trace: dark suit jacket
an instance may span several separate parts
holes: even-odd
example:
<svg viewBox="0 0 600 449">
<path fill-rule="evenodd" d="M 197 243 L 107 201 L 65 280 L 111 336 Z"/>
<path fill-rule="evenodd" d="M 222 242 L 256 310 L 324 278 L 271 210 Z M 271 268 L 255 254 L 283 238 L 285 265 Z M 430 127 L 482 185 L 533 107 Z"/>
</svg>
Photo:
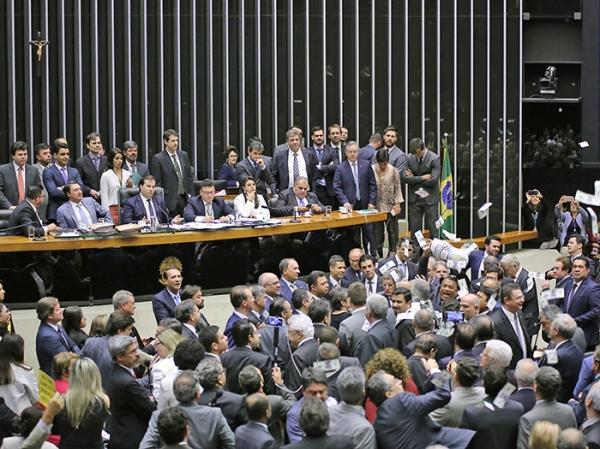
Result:
<svg viewBox="0 0 600 449">
<path fill-rule="evenodd" d="M 100 190 L 100 179 L 102 175 L 107 169 L 107 156 L 101 155 L 99 170 L 97 171 L 89 154 L 89 153 L 84 156 L 76 160 L 75 165 L 80 174 L 81 178 L 86 186 L 90 189 L 96 190 L 98 193 Z"/>
<path fill-rule="evenodd" d="M 371 358 L 380 350 L 386 348 L 396 348 L 397 343 L 396 340 L 397 335 L 393 326 L 385 318 L 375 323 L 367 333 L 360 341 L 354 349 L 353 356 L 359 359 L 360 363 L 364 367 Z"/>
<path fill-rule="evenodd" d="M 435 358 L 438 362 L 445 357 L 451 357 L 453 353 L 453 349 L 451 344 L 447 337 L 441 335 L 435 334 L 438 341 L 438 350 L 436 354 Z M 405 357 L 409 357 L 414 354 L 415 349 L 415 345 L 416 337 L 413 341 L 406 345 L 402 352 Z"/>
<path fill-rule="evenodd" d="M 113 364 L 113 362 L 108 349 L 108 342 L 111 337 L 107 335 L 104 337 L 96 337 L 87 339 L 84 346 L 79 354 L 82 356 L 88 357 L 94 361 L 98 367 L 101 375 L 102 383 L 103 388 L 107 391 Z"/>
<path fill-rule="evenodd" d="M 44 236 L 44 229 L 36 214 L 35 207 L 25 199 L 12 212 L 9 219 L 7 235 L 21 235 L 28 236 L 28 228 L 32 225 L 35 229 L 36 236 Z"/>
<path fill-rule="evenodd" d="M 280 446 L 266 428 L 259 424 L 253 421 L 249 421 L 248 423 L 237 428 L 235 432 L 236 449 L 278 449 Z"/>
<path fill-rule="evenodd" d="M 184 218 L 186 222 L 194 222 L 197 216 L 206 216 L 205 206 L 201 196 L 194 196 L 189 198 L 184 211 Z M 213 215 L 215 220 L 228 215 L 234 216 L 235 214 L 234 210 L 226 204 L 224 200 L 220 198 L 214 198 L 212 203 Z"/>
<path fill-rule="evenodd" d="M 62 327 L 58 325 L 58 332 L 53 329 L 50 325 L 45 322 L 41 322 L 36 337 L 36 352 L 40 369 L 53 378 L 54 376 L 52 369 L 52 361 L 55 355 L 62 352 L 69 352 L 80 353 L 78 346 L 70 339 Z"/>
<path fill-rule="evenodd" d="M 565 289 L 565 297 L 563 305 L 564 312 L 572 316 L 579 327 L 583 329 L 586 339 L 587 346 L 599 345 L 600 341 L 598 331 L 600 311 L 600 286 L 593 281 L 589 275 L 576 290 L 567 307 L 568 300 L 573 284 L 567 289 Z"/>
<path fill-rule="evenodd" d="M 396 168 L 401 177 L 405 171 L 406 167 L 406 154 L 395 145 L 388 151 L 389 160 L 388 163 Z M 376 164 L 376 153 L 374 153 L 370 165 Z M 387 149 L 383 145 L 380 149 Z"/>
<path fill-rule="evenodd" d="M 430 150 L 427 150 L 420 165 L 417 157 L 413 154 L 407 154 L 405 170 L 400 174 L 403 182 L 408 183 L 408 198 L 409 204 L 415 202 L 417 198 L 416 191 L 420 188 L 430 194 L 423 200 L 429 205 L 438 204 L 440 195 L 438 194 L 441 171 L 440 160 L 439 156 Z M 423 180 L 424 174 L 431 174 L 431 179 Z M 406 172 L 409 168 L 414 176 L 406 176 Z"/>
<path fill-rule="evenodd" d="M 364 147 L 360 148 L 359 153 L 359 159 L 363 159 L 366 163 L 371 164 L 372 161 L 375 156 L 376 152 L 375 148 L 370 144 L 369 144 Z"/>
<path fill-rule="evenodd" d="M 276 183 L 277 191 L 280 192 L 290 187 L 288 160 L 289 149 L 275 154 L 272 162 L 271 171 Z M 304 159 L 310 188 L 314 190 L 314 184 L 317 174 L 316 166 L 318 162 L 315 155 L 307 149 L 301 149 L 299 157 L 303 155 Z"/>
<path fill-rule="evenodd" d="M 530 339 L 522 316 L 520 313 L 519 316 L 520 326 L 524 333 L 524 337 L 527 347 L 527 353 L 523 354 L 521 346 L 513 327 L 505 313 L 500 308 L 490 315 L 494 323 L 494 337 L 504 341 L 509 344 L 513 352 L 513 356 L 508 368 L 511 369 L 515 369 L 518 361 L 524 358 L 532 358 L 532 353 Z"/>
<path fill-rule="evenodd" d="M 474 430 L 477 432 L 468 447 L 474 449 L 484 448 L 491 449 L 513 449 L 516 447 L 520 417 L 525 413 L 521 404 L 515 401 L 510 398 L 502 409 L 493 406 L 494 410 L 491 410 L 482 403 L 477 405 L 467 407 L 464 411 L 460 427 L 466 429 Z M 495 398 L 486 397 L 484 400 L 491 404 Z"/>
<path fill-rule="evenodd" d="M 182 337 L 192 339 L 198 339 L 198 335 L 196 334 L 190 329 L 182 323 Z"/>
<path fill-rule="evenodd" d="M 354 447 L 351 437 L 347 436 L 335 435 L 328 436 L 326 435 L 319 437 L 310 437 L 306 436 L 300 441 L 283 446 L 283 448 L 288 449 L 353 449 Z"/>
<path fill-rule="evenodd" d="M 274 356 L 275 327 L 271 326 L 266 326 L 258 330 L 261 336 L 260 343 L 260 352 L 269 356 L 272 360 Z M 278 364 L 281 365 L 287 366 L 291 355 L 288 345 L 287 331 L 287 327 L 280 327 L 278 333 Z"/>
<path fill-rule="evenodd" d="M 132 223 L 137 224 L 137 222 L 143 219 L 147 215 L 144 203 L 145 199 L 141 195 L 137 195 L 126 200 L 123 209 L 123 223 Z M 156 195 L 152 197 L 152 201 L 155 211 L 159 223 L 168 223 L 169 221 L 168 211 L 165 200 L 161 197 Z"/>
<path fill-rule="evenodd" d="M 302 372 L 304 368 L 311 367 L 317 359 L 318 343 L 314 338 L 308 338 L 304 343 L 293 352 L 292 357 L 286 368 L 285 377 L 285 384 L 289 390 L 294 391 L 300 387 L 302 382 Z M 295 394 L 296 398 L 300 398 L 303 394 L 299 391 Z"/>
<path fill-rule="evenodd" d="M 268 200 L 267 190 L 267 186 L 272 186 L 276 183 L 270 171 L 265 162 L 265 168 L 263 169 L 254 167 L 248 157 L 246 157 L 235 165 L 235 169 L 241 180 L 247 177 L 253 177 L 255 180 L 257 193 L 262 195 L 265 200 Z"/>
<path fill-rule="evenodd" d="M 178 196 L 178 178 L 170 154 L 164 149 L 153 157 L 150 170 L 152 175 L 156 178 L 156 185 L 162 187 L 164 191 L 164 196 L 167 206 L 170 211 L 176 211 Z M 193 176 L 188 154 L 182 150 L 177 150 L 179 166 L 182 173 L 183 181 L 187 195 L 192 196 L 196 194 L 193 188 Z"/>
<path fill-rule="evenodd" d="M 582 431 L 585 436 L 586 441 L 588 449 L 600 449 L 600 422 L 597 422 L 592 425 L 583 429 Z"/>
<path fill-rule="evenodd" d="M 362 281 L 354 270 L 350 266 L 345 269 L 343 280 L 347 281 L 348 285 L 355 282 L 362 282 Z M 361 277 L 364 278 L 364 275 L 363 277 L 361 272 Z"/>
<path fill-rule="evenodd" d="M 559 346 L 556 351 L 558 356 L 558 363 L 550 365 L 545 354 L 538 364 L 539 367 L 550 366 L 558 370 L 562 378 L 561 388 L 556 399 L 558 402 L 567 403 L 573 396 L 573 391 L 577 382 L 583 359 L 584 354 L 571 340 L 567 340 Z"/>
<path fill-rule="evenodd" d="M 361 209 L 366 209 L 368 204 L 376 205 L 377 197 L 377 186 L 373 170 L 369 164 L 362 160 L 358 159 L 358 172 L 360 195 L 361 199 L 357 202 L 357 192 L 351 165 L 348 160 L 338 166 L 334 178 L 334 188 L 336 196 L 341 205 L 348 203 Z"/>
<path fill-rule="evenodd" d="M 354 357 L 340 356 L 340 369 L 334 373 L 328 374 L 327 381 L 327 392 L 328 396 L 334 397 L 338 402 L 342 401 L 341 395 L 337 387 L 337 380 L 339 376 L 346 368 L 351 367 L 361 367 L 359 360 Z"/>
<path fill-rule="evenodd" d="M 232 349 L 221 354 L 222 366 L 227 370 L 226 383 L 226 388 L 230 391 L 242 395 L 246 393 L 240 385 L 238 377 L 242 369 L 249 365 L 253 365 L 261 371 L 264 379 L 264 390 L 266 394 L 274 393 L 273 384 L 271 380 L 271 374 L 272 364 L 270 358 L 266 355 L 254 351 L 246 346 L 237 346 Z"/>
<path fill-rule="evenodd" d="M 0 166 L 0 209 L 8 209 L 12 206 L 17 206 L 19 202 L 18 183 L 13 161 Z M 28 164 L 23 165 L 24 183 L 24 193 L 26 197 L 28 188 L 31 186 L 36 186 L 40 188 L 43 188 L 39 172 L 37 168 Z"/>
<path fill-rule="evenodd" d="M 482 260 L 485 256 L 485 250 L 475 250 L 470 253 L 468 257 L 468 261 L 466 269 L 471 268 L 471 279 L 477 279 L 481 276 L 481 272 L 474 273 L 473 270 L 479 271 L 479 268 L 481 264 Z M 502 257 L 499 253 L 497 257 L 501 261 Z"/>
<path fill-rule="evenodd" d="M 292 302 L 291 304 L 292 291 L 284 280 L 280 278 L 280 295 L 284 298 L 289 301 L 292 306 L 292 308 L 294 308 Z M 309 289 L 306 283 L 300 280 L 297 280 L 293 283 L 299 288 Z"/>
<path fill-rule="evenodd" d="M 522 413 L 527 413 L 532 409 L 535 404 L 537 400 L 535 393 L 532 388 L 522 388 L 514 392 L 510 397 L 511 400 L 518 402 L 523 406 L 524 412 Z"/>
<path fill-rule="evenodd" d="M 156 405 L 148 398 L 148 394 L 140 385 L 127 369 L 113 362 L 107 392 L 110 399 L 111 425 L 111 432 L 110 445 L 111 449 L 128 449 L 139 446 L 147 429 L 152 414 L 156 409 Z"/>
<path fill-rule="evenodd" d="M 152 298 L 152 306 L 155 317 L 158 325 L 162 319 L 172 317 L 170 318 L 174 318 L 174 311 L 176 307 L 175 303 L 172 297 L 166 288 L 160 292 Z"/>
<path fill-rule="evenodd" d="M 78 229 L 78 221 L 73 207 L 70 202 L 66 202 L 57 209 L 57 225 L 64 229 Z M 82 198 L 81 203 L 88 211 L 92 219 L 92 223 L 98 223 L 98 218 L 103 217 L 107 223 L 112 223 L 112 217 L 109 211 L 105 209 L 92 198 Z"/>
<path fill-rule="evenodd" d="M 227 181 L 227 188 L 235 188 L 237 187 L 236 183 L 239 183 L 241 186 L 241 179 L 239 174 L 227 161 L 219 168 L 218 179 Z"/>
<path fill-rule="evenodd" d="M 245 409 L 245 397 L 222 389 L 223 394 L 217 401 L 216 406 L 220 408 L 232 431 L 235 431 L 240 426 L 247 422 L 247 417 Z M 219 388 L 208 388 L 203 390 L 198 400 L 198 404 L 203 405 L 208 405 L 214 398 Z"/>
<path fill-rule="evenodd" d="M 321 161 L 321 169 L 317 171 L 317 179 L 324 179 L 327 192 L 327 194 L 332 197 L 336 195 L 333 187 L 333 183 L 335 172 L 340 164 L 347 159 L 344 152 L 340 147 L 340 151 L 342 156 L 342 161 L 335 155 L 335 151 L 333 147 L 329 145 L 324 145 Z M 318 158 L 316 151 L 313 146 L 309 148 L 315 155 L 315 158 Z"/>
<path fill-rule="evenodd" d="M 292 189 L 285 189 L 279 193 L 277 200 L 271 210 L 274 216 L 289 216 L 293 215 L 294 207 L 299 206 L 297 198 Z M 319 200 L 314 192 L 307 192 L 307 195 L 305 199 L 309 204 L 317 204 L 323 211 L 325 206 Z"/>
<path fill-rule="evenodd" d="M 49 201 L 47 211 L 47 218 L 50 220 L 56 220 L 57 209 L 68 200 L 67 196 L 62 189 L 58 189 L 58 187 L 62 187 L 66 184 L 59 168 L 57 164 L 53 164 L 50 168 L 44 170 L 43 177 L 44 184 L 49 196 Z M 71 167 L 67 167 L 67 177 L 68 181 L 76 181 L 82 188 L 84 196 L 89 196 L 90 190 L 89 188 L 85 186 L 77 169 Z"/>
<path fill-rule="evenodd" d="M 235 344 L 233 340 L 232 332 L 232 328 L 234 324 L 238 321 L 242 319 L 242 318 L 237 315 L 236 313 L 232 313 L 232 314 L 227 321 L 225 328 L 223 332 L 228 338 L 228 347 L 231 351 L 235 346 Z"/>
<path fill-rule="evenodd" d="M 408 269 L 408 280 L 413 280 L 418 273 L 418 265 L 410 260 L 407 260 L 406 265 Z M 380 269 L 389 262 L 392 261 L 395 267 L 399 267 L 398 261 L 394 253 L 392 256 L 386 259 L 380 261 L 377 266 L 380 273 Z"/>
<path fill-rule="evenodd" d="M 474 351 L 470 350 L 462 350 L 456 353 L 451 357 L 445 357 L 440 360 L 439 364 L 440 370 L 444 371 L 448 364 L 452 359 L 457 362 L 463 358 L 471 358 L 475 360 L 479 363 L 481 362 L 480 356 L 475 353 Z"/>
<path fill-rule="evenodd" d="M 420 396 L 405 392 L 396 395 L 384 401 L 378 410 L 376 419 L 373 424 L 377 439 L 377 447 L 382 448 L 416 448 L 423 449 L 431 445 L 438 444 L 446 446 L 450 449 L 465 448 L 475 433 L 464 430 L 441 427 L 433 422 L 429 416 L 430 412 L 446 405 L 451 400 L 451 394 L 447 383 L 442 387 Z"/>
<path fill-rule="evenodd" d="M 134 171 L 129 164 L 125 160 L 125 164 L 123 168 L 132 173 L 136 172 L 137 173 L 142 177 L 147 176 L 145 175 L 151 174 L 147 165 L 141 162 L 137 161 L 135 163 L 136 170 Z"/>
</svg>

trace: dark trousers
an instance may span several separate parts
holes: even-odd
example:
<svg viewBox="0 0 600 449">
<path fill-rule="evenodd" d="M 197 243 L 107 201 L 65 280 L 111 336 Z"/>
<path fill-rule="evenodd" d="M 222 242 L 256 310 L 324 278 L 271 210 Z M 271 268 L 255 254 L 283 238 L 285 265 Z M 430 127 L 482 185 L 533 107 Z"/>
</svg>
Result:
<svg viewBox="0 0 600 449">
<path fill-rule="evenodd" d="M 416 231 L 424 229 L 428 229 L 430 234 L 431 239 L 437 237 L 438 233 L 435 223 L 439 216 L 439 204 L 428 205 L 423 198 L 417 197 L 417 199 L 409 204 L 408 209 L 408 213 L 409 229 L 413 236 Z M 425 227 L 423 227 L 423 217 L 425 217 Z M 415 240 L 415 245 L 417 244 Z"/>
<path fill-rule="evenodd" d="M 374 234 L 377 246 L 377 250 L 380 256 L 383 257 L 383 249 L 385 238 L 385 231 L 387 228 L 388 238 L 388 242 L 389 254 L 394 253 L 397 245 L 398 237 L 398 221 L 399 217 L 398 215 L 392 216 L 392 214 L 388 212 L 388 219 L 384 222 L 373 222 Z"/>
</svg>

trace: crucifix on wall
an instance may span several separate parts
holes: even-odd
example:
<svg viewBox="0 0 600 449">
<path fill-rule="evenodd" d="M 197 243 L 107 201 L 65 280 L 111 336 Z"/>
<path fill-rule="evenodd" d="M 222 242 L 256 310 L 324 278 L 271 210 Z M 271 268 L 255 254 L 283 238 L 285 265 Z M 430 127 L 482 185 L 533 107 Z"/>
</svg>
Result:
<svg viewBox="0 0 600 449">
<path fill-rule="evenodd" d="M 43 47 L 49 44 L 50 42 L 42 39 L 40 30 L 37 33 L 37 40 L 33 40 L 28 43 L 31 45 L 37 47 L 36 56 L 37 54 L 37 76 L 40 77 L 42 76 L 42 57 Z"/>
</svg>

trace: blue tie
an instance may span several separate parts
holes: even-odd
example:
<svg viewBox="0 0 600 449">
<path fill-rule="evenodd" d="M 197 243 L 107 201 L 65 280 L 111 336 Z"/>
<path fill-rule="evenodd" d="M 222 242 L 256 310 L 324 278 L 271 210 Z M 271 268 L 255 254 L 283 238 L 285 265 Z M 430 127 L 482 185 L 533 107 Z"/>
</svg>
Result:
<svg viewBox="0 0 600 449">
<path fill-rule="evenodd" d="M 174 301 L 176 306 L 180 304 L 181 300 L 180 301 L 180 296 L 178 295 L 174 295 Z"/>
<path fill-rule="evenodd" d="M 356 189 L 356 196 L 357 200 L 360 200 L 361 198 L 360 193 L 360 189 L 358 173 L 357 164 L 355 163 L 352 164 L 353 168 L 353 173 L 355 181 Z"/>
</svg>

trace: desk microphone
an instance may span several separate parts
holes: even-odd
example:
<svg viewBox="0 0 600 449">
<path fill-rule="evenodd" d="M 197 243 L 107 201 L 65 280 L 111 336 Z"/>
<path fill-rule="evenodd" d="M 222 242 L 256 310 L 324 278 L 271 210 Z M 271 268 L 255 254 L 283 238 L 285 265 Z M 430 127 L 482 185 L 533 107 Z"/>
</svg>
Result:
<svg viewBox="0 0 600 449">
<path fill-rule="evenodd" d="M 222 397 L 223 395 L 223 390 L 221 389 L 219 389 L 215 394 L 214 398 L 208 403 L 208 406 L 211 407 L 216 407 L 218 399 Z"/>
<path fill-rule="evenodd" d="M 166 209 L 161 205 L 159 207 L 161 211 L 165 213 L 167 218 L 166 228 L 167 230 L 171 230 L 170 225 L 170 216 L 168 210 Z"/>
<path fill-rule="evenodd" d="M 23 224 L 8 228 L 5 228 L 1 230 L 3 232 L 17 229 L 28 226 L 37 224 L 31 220 L 30 222 L 24 223 Z"/>
</svg>

